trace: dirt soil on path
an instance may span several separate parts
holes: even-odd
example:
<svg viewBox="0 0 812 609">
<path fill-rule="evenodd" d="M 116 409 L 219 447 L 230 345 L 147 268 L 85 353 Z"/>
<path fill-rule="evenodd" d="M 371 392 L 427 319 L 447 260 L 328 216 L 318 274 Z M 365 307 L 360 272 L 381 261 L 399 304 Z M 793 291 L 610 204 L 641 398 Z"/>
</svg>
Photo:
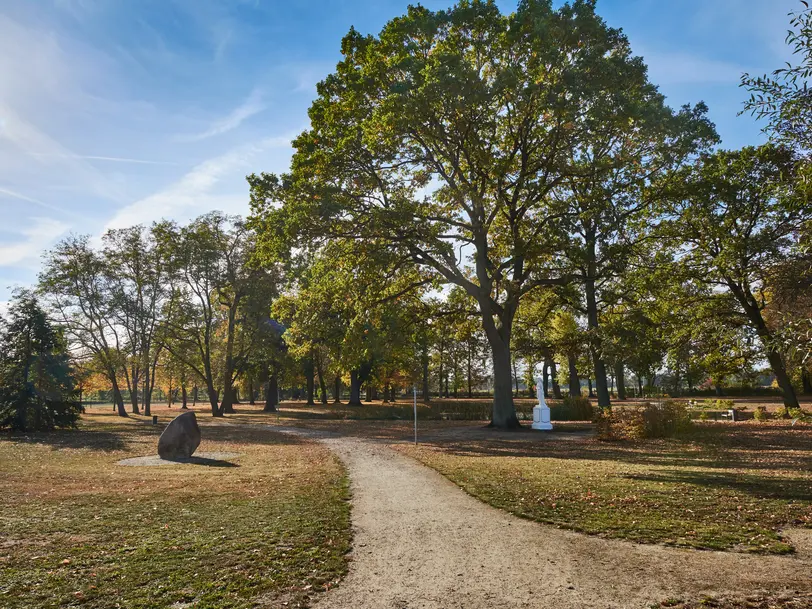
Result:
<svg viewBox="0 0 812 609">
<path fill-rule="evenodd" d="M 769 556 L 679 549 L 591 537 L 519 519 L 474 499 L 439 474 L 375 440 L 344 437 L 319 432 L 272 427 L 276 431 L 287 431 L 321 439 L 348 467 L 352 490 L 353 554 L 349 573 L 339 586 L 323 595 L 315 609 L 352 608 L 379 609 L 592 608 L 644 608 L 668 599 L 696 599 L 705 594 L 735 596 L 759 592 L 784 593 L 812 588 L 811 559 L 806 538 L 794 539 L 800 550 L 795 556 Z"/>
</svg>

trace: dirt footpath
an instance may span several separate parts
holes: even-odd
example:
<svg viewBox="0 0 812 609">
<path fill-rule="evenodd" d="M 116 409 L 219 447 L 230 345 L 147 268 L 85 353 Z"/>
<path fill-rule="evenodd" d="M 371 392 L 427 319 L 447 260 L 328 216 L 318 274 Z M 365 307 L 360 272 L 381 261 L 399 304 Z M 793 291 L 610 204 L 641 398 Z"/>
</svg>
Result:
<svg viewBox="0 0 812 609">
<path fill-rule="evenodd" d="M 441 475 L 375 441 L 304 432 L 325 442 L 348 466 L 353 496 L 354 549 L 349 575 L 316 603 L 316 609 L 394 609 L 575 608 L 644 607 L 669 598 L 695 598 L 702 594 L 746 594 L 757 591 L 784 592 L 812 587 L 812 559 L 807 551 L 786 557 L 686 550 L 591 537 L 529 522 L 495 509 L 471 497 Z"/>
</svg>

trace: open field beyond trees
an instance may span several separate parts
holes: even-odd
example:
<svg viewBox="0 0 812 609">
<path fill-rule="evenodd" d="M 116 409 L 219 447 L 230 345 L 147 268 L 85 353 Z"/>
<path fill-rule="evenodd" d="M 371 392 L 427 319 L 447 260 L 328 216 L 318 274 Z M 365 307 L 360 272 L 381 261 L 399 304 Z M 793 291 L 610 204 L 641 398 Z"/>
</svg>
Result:
<svg viewBox="0 0 812 609">
<path fill-rule="evenodd" d="M 214 466 L 175 464 L 156 467 L 126 467 L 115 464 L 122 458 L 154 454 L 159 428 L 139 418 L 123 420 L 111 413 L 84 415 L 78 429 L 45 434 L 5 435 L 0 439 L 0 506 L 0 607 L 22 607 L 220 607 L 307 606 L 310 596 L 333 585 L 347 569 L 345 555 L 350 543 L 347 479 L 343 467 L 329 451 L 315 443 L 272 432 L 206 426 L 200 451 L 236 452 L 240 456 Z"/>
</svg>

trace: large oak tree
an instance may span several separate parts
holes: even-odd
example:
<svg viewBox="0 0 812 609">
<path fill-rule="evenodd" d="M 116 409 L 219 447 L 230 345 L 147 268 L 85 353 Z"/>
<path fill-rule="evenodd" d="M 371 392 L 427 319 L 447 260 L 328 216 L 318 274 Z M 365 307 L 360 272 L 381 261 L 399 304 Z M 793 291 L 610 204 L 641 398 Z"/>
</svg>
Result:
<svg viewBox="0 0 812 609">
<path fill-rule="evenodd" d="M 604 125 L 628 116 L 623 104 L 630 93 L 651 90 L 642 59 L 633 56 L 626 37 L 595 14 L 595 1 L 579 0 L 555 10 L 550 0 L 523 0 L 514 14 L 503 16 L 493 2 L 465 1 L 446 11 L 434 12 L 418 6 L 388 23 L 377 37 L 362 35 L 353 29 L 342 41 L 342 58 L 335 71 L 318 85 L 318 97 L 310 109 L 311 128 L 297 137 L 291 171 L 280 178 L 272 175 L 251 176 L 254 217 L 263 239 L 296 236 L 295 246 L 316 248 L 333 239 L 361 240 L 390 250 L 441 275 L 446 282 L 462 287 L 477 302 L 492 356 L 494 379 L 493 425 L 505 428 L 518 426 L 511 390 L 511 338 L 514 318 L 521 299 L 540 286 L 565 283 L 572 279 L 551 270 L 550 261 L 561 250 L 561 237 L 553 223 L 570 211 L 552 194 L 584 169 L 576 157 L 604 132 Z"/>
</svg>

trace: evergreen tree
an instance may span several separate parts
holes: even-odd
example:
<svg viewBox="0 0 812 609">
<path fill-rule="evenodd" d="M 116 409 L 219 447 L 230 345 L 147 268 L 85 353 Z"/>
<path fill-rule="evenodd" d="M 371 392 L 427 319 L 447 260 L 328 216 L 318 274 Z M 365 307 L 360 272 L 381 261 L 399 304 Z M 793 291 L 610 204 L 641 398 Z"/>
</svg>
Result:
<svg viewBox="0 0 812 609">
<path fill-rule="evenodd" d="M 21 431 L 51 430 L 57 427 L 69 427 L 75 425 L 81 410 L 81 405 L 69 362 L 65 341 L 60 330 L 51 325 L 31 292 L 21 291 L 16 294 L 7 317 L 3 319 L 0 331 L 0 427 Z"/>
</svg>

